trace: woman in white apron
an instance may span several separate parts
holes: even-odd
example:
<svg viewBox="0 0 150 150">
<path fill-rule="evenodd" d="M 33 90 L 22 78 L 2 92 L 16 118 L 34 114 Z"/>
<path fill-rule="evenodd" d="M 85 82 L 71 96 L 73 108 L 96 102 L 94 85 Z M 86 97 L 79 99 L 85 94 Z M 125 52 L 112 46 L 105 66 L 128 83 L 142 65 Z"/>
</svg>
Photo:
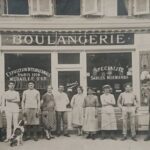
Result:
<svg viewBox="0 0 150 150">
<path fill-rule="evenodd" d="M 101 113 L 101 125 L 102 135 L 102 139 L 105 139 L 106 137 L 106 132 L 109 131 L 111 139 L 115 139 L 114 135 L 114 131 L 117 130 L 116 116 L 115 115 L 114 106 L 116 102 L 115 101 L 114 95 L 113 95 L 110 93 L 111 89 L 110 85 L 105 85 L 103 86 L 104 94 L 100 96 L 102 106 Z"/>
<path fill-rule="evenodd" d="M 72 123 L 73 127 L 78 129 L 78 135 L 81 136 L 82 134 L 83 117 L 83 104 L 84 100 L 83 89 L 80 85 L 77 89 L 77 94 L 73 96 L 72 101 L 71 99 L 72 114 Z"/>
<path fill-rule="evenodd" d="M 98 122 L 98 112 L 97 108 L 99 107 L 99 104 L 97 96 L 93 95 L 94 93 L 94 91 L 90 88 L 88 88 L 88 94 L 85 98 L 83 106 L 84 110 L 83 112 L 84 120 L 83 127 L 83 131 L 87 132 L 88 134 L 87 138 L 89 139 L 90 138 L 94 140 L 96 137 L 96 132 L 99 131 Z"/>
</svg>

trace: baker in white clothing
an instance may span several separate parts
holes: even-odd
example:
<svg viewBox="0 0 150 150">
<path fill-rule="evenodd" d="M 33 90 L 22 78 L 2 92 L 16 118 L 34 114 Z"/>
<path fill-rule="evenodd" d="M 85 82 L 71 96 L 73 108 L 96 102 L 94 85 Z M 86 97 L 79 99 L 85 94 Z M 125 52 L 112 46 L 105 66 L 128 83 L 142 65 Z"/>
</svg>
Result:
<svg viewBox="0 0 150 150">
<path fill-rule="evenodd" d="M 15 82 L 11 81 L 10 81 L 8 85 L 8 92 L 7 90 L 4 94 L 3 105 L 5 108 L 6 117 L 7 125 L 7 137 L 5 141 L 5 142 L 9 141 L 10 138 L 12 133 L 13 133 L 12 128 L 12 123 L 13 125 L 13 129 L 15 129 L 18 123 L 19 109 L 19 105 L 20 99 L 19 92 L 18 92 L 14 90 L 15 86 Z"/>
<path fill-rule="evenodd" d="M 39 119 L 40 105 L 40 93 L 39 91 L 35 89 L 35 82 L 33 81 L 29 81 L 28 84 L 28 89 L 23 92 L 22 103 L 22 107 L 24 115 L 24 118 L 25 116 L 27 122 L 26 125 L 27 133 L 26 140 L 29 140 L 31 137 L 31 133 L 33 130 L 33 138 L 36 142 L 38 139 L 37 132 L 39 123 Z"/>
<path fill-rule="evenodd" d="M 63 132 L 64 136 L 70 137 L 69 136 L 68 132 L 67 128 L 68 130 L 67 119 L 67 106 L 69 103 L 69 99 L 66 93 L 64 93 L 64 86 L 60 85 L 58 89 L 58 91 L 55 95 L 55 96 L 54 100 L 55 98 L 56 109 L 56 113 L 57 129 L 57 135 L 60 136 L 61 134 L 61 118 L 63 122 Z"/>
</svg>

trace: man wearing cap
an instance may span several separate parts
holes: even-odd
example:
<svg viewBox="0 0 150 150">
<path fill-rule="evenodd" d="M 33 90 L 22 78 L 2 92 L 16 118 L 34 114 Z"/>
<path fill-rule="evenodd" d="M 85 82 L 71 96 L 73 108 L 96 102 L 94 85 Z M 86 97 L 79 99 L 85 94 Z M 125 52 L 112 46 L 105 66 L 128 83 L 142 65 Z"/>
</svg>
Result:
<svg viewBox="0 0 150 150">
<path fill-rule="evenodd" d="M 54 97 L 56 106 L 56 114 L 57 130 L 56 128 L 57 132 L 57 136 L 60 136 L 61 134 L 61 118 L 63 122 L 63 132 L 64 136 L 69 137 L 71 136 L 68 133 L 68 129 L 67 114 L 67 106 L 69 103 L 69 99 L 66 93 L 64 93 L 64 86 L 62 85 L 60 85 L 58 89 L 58 91 L 55 95 Z"/>
<path fill-rule="evenodd" d="M 40 104 L 40 92 L 34 88 L 35 84 L 34 81 L 29 81 L 28 84 L 28 89 L 23 92 L 22 103 L 22 107 L 24 115 L 25 119 L 26 117 L 27 124 L 26 122 L 26 127 L 27 133 L 26 140 L 29 140 L 31 137 L 31 133 L 33 130 L 33 138 L 36 142 L 38 139 L 37 134 L 39 122 L 39 118 Z"/>
<path fill-rule="evenodd" d="M 136 95 L 135 95 L 132 90 L 132 85 L 130 83 L 126 83 L 124 87 L 125 87 L 125 92 L 121 93 L 118 99 L 118 107 L 122 110 L 123 126 L 123 137 L 122 139 L 123 141 L 127 139 L 127 130 L 128 116 L 130 120 L 130 125 L 132 137 L 132 140 L 137 141 L 136 137 L 135 120 L 135 115 L 138 108 L 138 103 Z"/>
<path fill-rule="evenodd" d="M 8 92 L 7 90 L 4 94 L 3 101 L 3 105 L 5 108 L 6 117 L 7 125 L 7 136 L 5 142 L 8 142 L 10 138 L 13 131 L 12 130 L 12 124 L 14 129 L 16 128 L 18 123 L 19 109 L 19 105 L 20 99 L 19 92 L 15 91 L 15 82 L 11 81 L 10 81 L 8 85 Z"/>
</svg>

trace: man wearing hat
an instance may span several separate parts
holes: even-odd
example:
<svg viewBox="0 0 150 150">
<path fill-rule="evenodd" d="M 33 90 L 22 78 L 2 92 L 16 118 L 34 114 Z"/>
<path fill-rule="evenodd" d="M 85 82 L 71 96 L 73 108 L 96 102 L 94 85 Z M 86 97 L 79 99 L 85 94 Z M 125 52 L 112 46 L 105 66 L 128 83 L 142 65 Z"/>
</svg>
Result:
<svg viewBox="0 0 150 150">
<path fill-rule="evenodd" d="M 19 105 L 20 99 L 19 92 L 15 91 L 15 82 L 13 81 L 9 81 L 8 86 L 8 92 L 7 90 L 4 94 L 3 106 L 5 107 L 6 118 L 7 124 L 7 136 L 5 142 L 8 142 L 11 136 L 12 132 L 12 123 L 14 128 L 15 129 L 18 123 L 19 109 Z"/>
<path fill-rule="evenodd" d="M 23 92 L 22 103 L 22 107 L 24 115 L 25 119 L 26 117 L 27 124 L 26 122 L 26 127 L 27 133 L 26 140 L 30 139 L 31 133 L 33 130 L 33 138 L 36 142 L 38 140 L 37 133 L 39 123 L 39 119 L 40 103 L 40 92 L 37 90 L 36 90 L 34 86 L 35 86 L 35 82 L 33 81 L 29 81 L 28 84 L 28 89 Z"/>
<path fill-rule="evenodd" d="M 128 117 L 130 120 L 130 125 L 132 137 L 131 136 L 132 140 L 137 141 L 136 137 L 135 120 L 135 115 L 138 107 L 138 103 L 136 95 L 135 95 L 132 90 L 132 85 L 130 83 L 126 83 L 128 84 L 125 84 L 124 89 L 125 87 L 125 92 L 121 93 L 118 99 L 118 107 L 122 110 L 123 126 L 123 137 L 122 139 L 123 141 L 127 139 L 127 129 Z"/>
</svg>

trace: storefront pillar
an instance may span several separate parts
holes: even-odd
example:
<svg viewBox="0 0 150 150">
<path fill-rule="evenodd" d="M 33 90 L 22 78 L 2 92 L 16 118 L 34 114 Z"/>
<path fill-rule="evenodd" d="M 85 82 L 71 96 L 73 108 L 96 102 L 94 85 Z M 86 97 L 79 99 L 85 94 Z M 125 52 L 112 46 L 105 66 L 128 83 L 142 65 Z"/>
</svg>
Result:
<svg viewBox="0 0 150 150">
<path fill-rule="evenodd" d="M 5 69 L 4 64 L 4 53 L 2 52 L 1 41 L 1 34 L 0 37 L 0 70 L 1 68 L 0 75 L 0 91 L 4 91 L 5 89 L 5 72 L 4 74 Z"/>
<path fill-rule="evenodd" d="M 84 89 L 84 93 L 86 96 L 87 92 L 87 63 L 86 52 L 84 51 L 80 53 L 80 58 L 82 69 L 81 70 L 80 77 L 81 87 L 82 85 Z"/>
<path fill-rule="evenodd" d="M 4 53 L 3 55 L 2 51 L 0 51 L 0 69 L 1 67 L 0 76 L 0 91 L 4 91 L 5 89 L 5 78 L 4 69 L 5 71 L 4 66 Z"/>
<path fill-rule="evenodd" d="M 139 61 L 140 63 L 139 57 L 139 53 L 137 51 L 133 51 L 135 52 L 132 52 L 132 66 L 133 70 L 132 68 L 133 76 L 133 90 L 136 94 L 139 101 L 139 104 L 141 100 L 140 99 L 140 66 Z"/>
<path fill-rule="evenodd" d="M 55 93 L 57 91 L 58 87 L 58 78 L 57 65 L 58 60 L 57 53 L 58 52 L 55 52 L 51 53 L 51 83 L 53 87 Z"/>
</svg>

